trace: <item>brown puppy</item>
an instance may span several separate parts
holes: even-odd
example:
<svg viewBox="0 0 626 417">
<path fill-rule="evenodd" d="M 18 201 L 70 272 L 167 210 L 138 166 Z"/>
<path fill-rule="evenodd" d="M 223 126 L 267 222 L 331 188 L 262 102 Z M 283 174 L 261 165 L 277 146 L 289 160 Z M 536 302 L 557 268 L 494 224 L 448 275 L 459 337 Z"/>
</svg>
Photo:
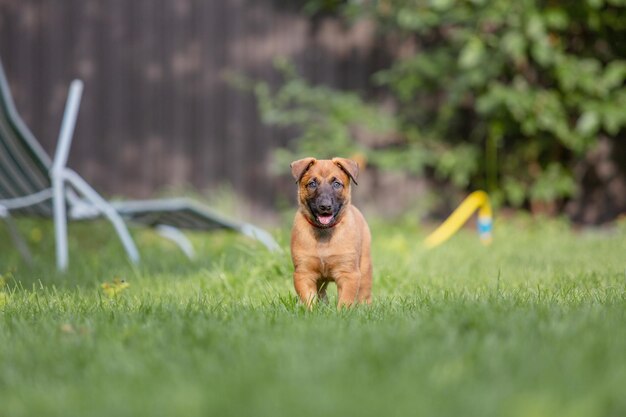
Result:
<svg viewBox="0 0 626 417">
<path fill-rule="evenodd" d="M 325 301 L 326 293 L 326 285 L 331 281 L 336 282 L 338 294 L 338 306 L 349 306 L 356 302 L 371 302 L 372 270 L 370 251 L 371 236 L 368 225 L 360 211 L 351 204 L 351 182 L 355 183 L 358 175 L 358 166 L 356 162 L 342 158 L 334 158 L 330 160 L 317 160 L 313 158 L 305 158 L 291 163 L 292 173 L 298 184 L 298 194 L 299 208 L 295 217 L 291 239 L 291 253 L 294 266 L 294 283 L 296 291 L 303 302 L 310 308 L 317 297 Z"/>
</svg>

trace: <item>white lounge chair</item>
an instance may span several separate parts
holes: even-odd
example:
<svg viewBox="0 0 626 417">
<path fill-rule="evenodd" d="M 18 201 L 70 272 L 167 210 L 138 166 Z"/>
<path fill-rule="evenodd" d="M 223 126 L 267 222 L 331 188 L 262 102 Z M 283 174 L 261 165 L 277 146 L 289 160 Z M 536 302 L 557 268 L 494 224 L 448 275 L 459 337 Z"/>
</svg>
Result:
<svg viewBox="0 0 626 417">
<path fill-rule="evenodd" d="M 271 251 L 281 250 L 269 233 L 253 225 L 228 219 L 195 201 L 188 199 L 166 199 L 139 201 L 106 201 L 81 177 L 66 166 L 83 89 L 83 81 L 75 80 L 71 83 L 54 159 L 50 158 L 20 117 L 15 108 L 1 62 L 0 63 L 0 218 L 4 219 L 19 251 L 28 262 L 31 254 L 12 221 L 11 215 L 25 215 L 54 218 L 57 268 L 64 271 L 68 266 L 67 219 L 91 219 L 104 216 L 112 223 L 131 261 L 135 263 L 139 262 L 140 255 L 126 225 L 126 221 L 153 227 L 163 236 L 175 242 L 191 259 L 194 255 L 193 246 L 179 229 L 207 230 L 222 229 L 234 230 L 259 241 Z"/>
</svg>

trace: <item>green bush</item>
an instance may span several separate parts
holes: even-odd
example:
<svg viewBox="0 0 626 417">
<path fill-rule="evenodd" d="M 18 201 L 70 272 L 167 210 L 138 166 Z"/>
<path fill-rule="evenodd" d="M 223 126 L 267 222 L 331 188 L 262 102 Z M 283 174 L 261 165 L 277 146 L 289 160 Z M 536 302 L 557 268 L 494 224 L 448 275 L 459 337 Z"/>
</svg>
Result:
<svg viewBox="0 0 626 417">
<path fill-rule="evenodd" d="M 339 155 L 369 155 L 374 153 L 369 147 L 355 140 L 355 130 L 377 133 L 393 132 L 398 130 L 394 115 L 381 113 L 374 105 L 366 103 L 355 93 L 334 90 L 323 86 L 313 86 L 299 75 L 291 62 L 283 57 L 277 57 L 274 62 L 276 69 L 281 73 L 283 80 L 281 87 L 274 92 L 267 82 L 254 81 L 240 75 L 230 75 L 230 82 L 241 89 L 253 92 L 256 98 L 261 119 L 265 124 L 283 127 L 296 127 L 298 132 L 290 148 L 281 148 L 275 151 L 275 167 L 277 172 L 289 172 L 289 162 L 302 157 L 314 155 L 320 158 L 329 158 Z M 380 165 L 385 165 L 385 155 L 380 155 Z M 392 164 L 393 160 L 386 163 Z"/>
<path fill-rule="evenodd" d="M 259 83 L 255 88 L 264 121 L 273 124 L 299 126 L 301 134 L 289 152 L 281 151 L 284 157 L 360 152 L 375 166 L 430 173 L 462 187 L 488 189 L 497 201 L 517 206 L 533 201 L 555 203 L 573 195 L 577 186 L 572 176 L 573 164 L 597 142 L 600 135 L 623 139 L 626 122 L 626 41 L 626 0 L 551 1 L 523 0 L 512 2 L 505 0 L 352 0 L 342 1 L 314 0 L 307 2 L 307 12 L 336 13 L 349 20 L 368 19 L 376 22 L 381 37 L 388 38 L 391 48 L 400 43 L 414 52 L 394 59 L 390 67 L 375 74 L 371 82 L 388 89 L 398 107 L 394 114 L 384 114 L 354 94 L 309 85 L 283 64 L 286 80 L 285 85 L 273 94 L 267 84 Z M 395 131 L 394 139 L 379 147 L 362 142 L 355 127 L 377 133 Z"/>
</svg>

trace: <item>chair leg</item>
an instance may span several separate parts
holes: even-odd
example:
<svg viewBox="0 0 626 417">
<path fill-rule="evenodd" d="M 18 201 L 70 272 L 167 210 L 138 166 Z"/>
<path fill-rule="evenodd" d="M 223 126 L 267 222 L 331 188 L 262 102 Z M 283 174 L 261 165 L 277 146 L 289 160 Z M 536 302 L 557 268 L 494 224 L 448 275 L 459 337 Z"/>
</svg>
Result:
<svg viewBox="0 0 626 417">
<path fill-rule="evenodd" d="M 57 269 L 60 271 L 66 271 L 67 269 L 69 257 L 68 253 L 67 234 L 67 222 L 66 203 L 64 195 L 64 182 L 62 177 L 58 176 L 52 176 L 53 194 L 53 209 L 55 233 Z"/>
<path fill-rule="evenodd" d="M 25 241 L 20 234 L 18 229 L 8 211 L 9 210 L 0 210 L 0 217 L 2 217 L 6 224 L 12 239 L 16 247 L 27 265 L 32 266 L 33 262 L 31 253 Z"/>
<path fill-rule="evenodd" d="M 246 223 L 240 227 L 240 232 L 245 235 L 261 242 L 269 251 L 274 252 L 281 252 L 282 250 L 278 244 L 274 239 L 268 232 L 253 225 Z"/>
<path fill-rule="evenodd" d="M 177 245 L 185 254 L 189 259 L 195 259 L 195 252 L 193 246 L 187 237 L 177 228 L 171 226 L 163 225 L 158 225 L 155 229 L 159 235 L 171 241 Z"/>
<path fill-rule="evenodd" d="M 53 188 L 53 199 L 56 239 L 57 265 L 60 270 L 66 270 L 68 262 L 67 233 L 66 195 L 65 182 L 70 182 L 79 191 L 110 220 L 117 232 L 132 262 L 137 263 L 139 259 L 139 253 L 123 221 L 117 212 L 88 185 L 82 178 L 72 171 L 66 168 L 66 164 L 70 148 L 83 89 L 83 82 L 75 79 L 71 84 L 64 114 L 56 152 L 51 171 L 51 176 Z"/>
<path fill-rule="evenodd" d="M 65 190 L 65 179 L 63 174 L 69 153 L 81 99 L 83 88 L 83 84 L 81 80 L 76 80 L 71 83 L 63 116 L 60 133 L 54 160 L 50 171 L 53 190 L 53 207 L 55 228 L 57 267 L 60 271 L 66 271 L 68 263 L 67 228 L 67 214 Z"/>
<path fill-rule="evenodd" d="M 114 227 L 130 259 L 134 263 L 138 263 L 140 259 L 140 255 L 134 242 L 123 220 L 116 210 L 95 191 L 90 187 L 88 183 L 77 174 L 70 170 L 63 171 L 63 178 L 68 181 L 110 221 Z"/>
</svg>

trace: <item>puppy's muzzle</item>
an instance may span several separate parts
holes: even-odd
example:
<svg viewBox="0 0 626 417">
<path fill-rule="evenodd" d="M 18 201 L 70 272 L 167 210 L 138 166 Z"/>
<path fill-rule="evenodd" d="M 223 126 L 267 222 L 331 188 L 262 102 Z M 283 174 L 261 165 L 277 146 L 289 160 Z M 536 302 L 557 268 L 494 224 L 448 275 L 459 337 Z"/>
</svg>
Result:
<svg viewBox="0 0 626 417">
<path fill-rule="evenodd" d="M 331 193 L 321 191 L 319 195 L 309 203 L 309 207 L 312 214 L 318 224 L 323 227 L 328 227 L 333 225 L 342 206 L 341 202 L 337 201 Z"/>
</svg>

